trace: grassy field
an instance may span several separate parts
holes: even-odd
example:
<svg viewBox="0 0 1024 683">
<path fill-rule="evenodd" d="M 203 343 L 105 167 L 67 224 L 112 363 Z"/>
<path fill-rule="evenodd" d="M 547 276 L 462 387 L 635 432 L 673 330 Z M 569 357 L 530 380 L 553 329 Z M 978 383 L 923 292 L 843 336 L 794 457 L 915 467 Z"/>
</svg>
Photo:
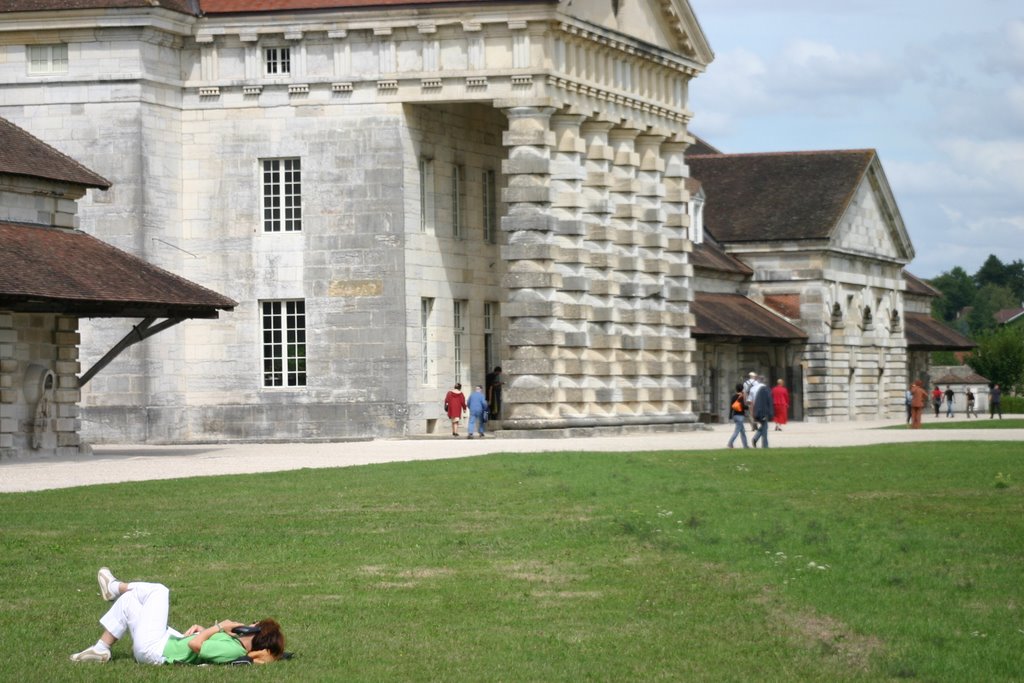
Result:
<svg viewBox="0 0 1024 683">
<path fill-rule="evenodd" d="M 254 680 L 361 681 L 745 681 L 844 680 L 1013 681 L 1024 675 L 1024 448 L 1019 442 L 950 442 L 857 448 L 621 454 L 571 453 L 490 456 L 471 459 L 126 484 L 0 496 L 3 548 L 0 558 L 0 630 L 4 643 L 3 678 L 14 681 Z M 123 643 L 107 665 L 72 664 L 67 655 L 96 641 L 103 604 L 93 578 L 99 565 L 108 563 L 120 577 L 159 580 L 172 587 L 171 623 L 180 628 L 221 619 L 279 618 L 297 658 L 267 667 L 161 668 L 137 666 Z"/>
<path fill-rule="evenodd" d="M 927 415 L 922 421 L 921 429 L 1024 429 L 1024 418 L 989 419 L 987 415 L 977 420 L 973 418 L 965 421 L 952 421 L 944 416 L 936 418 L 932 415 Z M 892 426 L 883 427 L 880 429 L 908 429 L 907 425 L 901 424 Z"/>
</svg>

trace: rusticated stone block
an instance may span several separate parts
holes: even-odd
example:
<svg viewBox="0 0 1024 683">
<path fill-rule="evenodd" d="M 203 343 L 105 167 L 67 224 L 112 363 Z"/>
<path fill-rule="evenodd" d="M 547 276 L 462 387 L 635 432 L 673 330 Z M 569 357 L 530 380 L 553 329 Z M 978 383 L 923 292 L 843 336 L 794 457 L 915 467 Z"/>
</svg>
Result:
<svg viewBox="0 0 1024 683">
<path fill-rule="evenodd" d="M 558 289 L 562 287 L 562 276 L 556 273 L 508 273 L 502 277 L 502 286 L 511 289 L 533 288 L 538 289 Z"/>
<path fill-rule="evenodd" d="M 590 290 L 592 285 L 592 281 L 584 275 L 578 275 L 574 276 L 562 276 L 562 290 L 570 292 L 586 292 Z"/>
<path fill-rule="evenodd" d="M 546 175 L 550 173 L 551 167 L 551 160 L 541 156 L 536 156 L 532 157 L 519 157 L 508 159 L 502 161 L 502 170 L 505 175 L 520 175 L 524 174 L 535 175 Z"/>
<path fill-rule="evenodd" d="M 535 243 L 533 244 L 514 244 L 501 247 L 501 255 L 503 259 L 511 261 L 526 260 L 551 261 L 557 261 L 561 260 L 561 248 L 557 245 L 542 243 Z"/>
<path fill-rule="evenodd" d="M 510 120 L 510 126 L 512 130 L 504 131 L 502 135 L 503 145 L 507 147 L 518 146 L 531 146 L 554 147 L 556 143 L 554 132 L 548 130 L 543 128 L 529 129 L 517 126 L 515 122 Z"/>
<path fill-rule="evenodd" d="M 505 188 L 502 192 L 503 199 L 507 203 L 532 202 L 530 203 L 550 203 L 552 192 L 549 186 L 540 186 L 538 187 L 511 187 Z"/>
</svg>

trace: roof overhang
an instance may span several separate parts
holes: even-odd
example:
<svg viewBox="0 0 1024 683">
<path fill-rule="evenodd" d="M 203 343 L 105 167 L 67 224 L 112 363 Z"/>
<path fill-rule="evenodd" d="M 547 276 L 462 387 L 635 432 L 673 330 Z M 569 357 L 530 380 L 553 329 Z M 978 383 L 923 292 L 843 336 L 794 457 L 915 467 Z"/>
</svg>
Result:
<svg viewBox="0 0 1024 683">
<path fill-rule="evenodd" d="M 905 334 L 907 341 L 907 349 L 914 351 L 964 351 L 976 348 L 977 344 L 968 338 L 925 313 L 905 312 L 904 317 Z"/>
<path fill-rule="evenodd" d="M 697 292 L 691 308 L 697 322 L 691 331 L 692 337 L 728 341 L 756 341 L 780 343 L 806 339 L 806 333 L 777 314 L 748 298 L 738 294 Z"/>
</svg>

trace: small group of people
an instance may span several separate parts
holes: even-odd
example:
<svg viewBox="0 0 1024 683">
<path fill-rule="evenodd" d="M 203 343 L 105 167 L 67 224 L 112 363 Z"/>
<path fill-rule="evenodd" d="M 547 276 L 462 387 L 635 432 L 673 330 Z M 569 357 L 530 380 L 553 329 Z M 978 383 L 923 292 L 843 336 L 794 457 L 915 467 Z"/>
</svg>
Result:
<svg viewBox="0 0 1024 683">
<path fill-rule="evenodd" d="M 102 566 L 97 575 L 101 597 L 112 604 L 99 621 L 104 630 L 97 643 L 69 657 L 74 662 L 104 663 L 111 659 L 113 645 L 127 634 L 131 635 L 133 655 L 137 662 L 148 664 L 209 664 L 248 663 L 265 664 L 290 656 L 285 650 L 285 638 L 278 623 L 272 618 L 250 623 L 222 619 L 210 626 L 195 624 L 182 633 L 168 626 L 169 608 L 169 590 L 164 584 L 145 582 L 124 582 L 115 578 L 110 569 Z"/>
<path fill-rule="evenodd" d="M 754 434 L 752 441 L 755 449 L 760 441 L 763 448 L 769 448 L 768 429 L 769 423 L 774 421 L 775 425 L 774 431 L 782 431 L 782 426 L 787 424 L 790 405 L 790 395 L 783 379 L 778 379 L 775 386 L 770 389 L 766 386 L 765 376 L 750 371 L 747 379 L 741 384 L 737 384 L 729 408 L 729 418 L 736 426 L 727 444 L 728 448 L 733 448 L 736 438 L 740 437 L 743 448 L 749 448 L 745 428 L 747 420 L 751 421 Z"/>
<path fill-rule="evenodd" d="M 935 417 L 939 417 L 941 405 L 945 404 L 947 418 L 955 417 L 954 407 L 955 393 L 950 385 L 944 391 L 936 384 L 929 397 L 922 380 L 916 380 L 907 390 L 905 395 L 906 419 L 912 429 L 920 428 L 922 412 L 930 400 L 934 410 Z M 990 419 L 994 419 L 997 413 L 1002 420 L 1001 399 L 1001 391 L 999 383 L 990 386 L 989 403 Z M 969 420 L 971 416 L 980 417 L 976 411 L 976 397 L 971 387 L 965 390 L 965 414 Z"/>
<path fill-rule="evenodd" d="M 461 383 L 456 382 L 446 395 L 444 401 L 444 410 L 450 421 L 453 437 L 458 437 L 461 419 L 468 413 L 467 438 L 472 439 L 475 431 L 478 437 L 485 438 L 485 423 L 498 417 L 501 404 L 502 381 L 501 376 L 502 368 L 497 365 L 492 372 L 487 374 L 487 395 L 485 396 L 483 387 L 477 384 L 468 398 L 463 394 Z"/>
</svg>

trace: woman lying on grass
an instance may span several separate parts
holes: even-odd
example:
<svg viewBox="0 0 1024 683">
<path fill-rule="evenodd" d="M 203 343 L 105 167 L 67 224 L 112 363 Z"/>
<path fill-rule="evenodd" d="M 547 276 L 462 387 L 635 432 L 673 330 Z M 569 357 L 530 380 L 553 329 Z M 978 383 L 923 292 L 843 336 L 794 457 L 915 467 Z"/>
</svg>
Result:
<svg viewBox="0 0 1024 683">
<path fill-rule="evenodd" d="M 246 656 L 255 663 L 267 663 L 281 658 L 284 653 L 285 639 L 278 623 L 270 618 L 248 625 L 227 619 L 208 627 L 194 625 L 182 634 L 168 626 L 169 604 L 169 589 L 162 584 L 141 582 L 126 583 L 116 580 L 108 568 L 104 567 L 97 573 L 102 598 L 115 603 L 100 620 L 105 632 L 93 647 L 71 655 L 71 660 L 77 662 L 105 662 L 111 659 L 111 646 L 129 630 L 133 641 L 133 651 L 136 661 L 149 664 L 180 663 L 189 664 L 230 663 Z"/>
</svg>

